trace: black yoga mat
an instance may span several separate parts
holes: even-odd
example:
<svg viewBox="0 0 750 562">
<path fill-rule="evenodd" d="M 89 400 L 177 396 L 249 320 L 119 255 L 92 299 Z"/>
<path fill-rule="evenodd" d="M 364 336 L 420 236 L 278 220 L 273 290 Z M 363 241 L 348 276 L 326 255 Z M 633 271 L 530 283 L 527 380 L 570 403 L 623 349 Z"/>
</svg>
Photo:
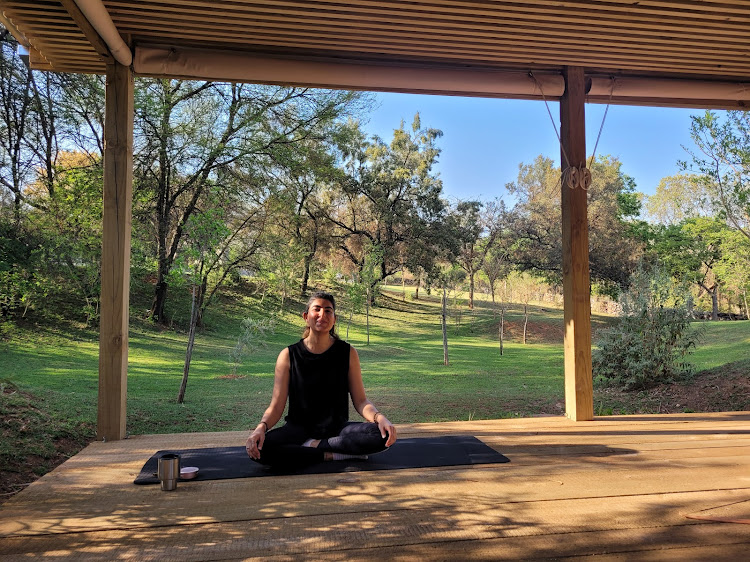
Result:
<svg viewBox="0 0 750 562">
<path fill-rule="evenodd" d="M 244 446 L 177 450 L 162 450 L 157 452 L 146 462 L 134 484 L 159 484 L 156 475 L 158 458 L 165 453 L 177 453 L 181 455 L 181 467 L 194 466 L 200 468 L 196 480 L 209 480 L 290 474 L 315 474 L 379 470 L 499 463 L 506 463 L 510 460 L 472 436 L 445 436 L 441 437 L 411 438 L 400 439 L 388 450 L 370 456 L 368 460 L 327 461 L 295 470 L 272 469 L 255 462 L 248 457 Z"/>
</svg>

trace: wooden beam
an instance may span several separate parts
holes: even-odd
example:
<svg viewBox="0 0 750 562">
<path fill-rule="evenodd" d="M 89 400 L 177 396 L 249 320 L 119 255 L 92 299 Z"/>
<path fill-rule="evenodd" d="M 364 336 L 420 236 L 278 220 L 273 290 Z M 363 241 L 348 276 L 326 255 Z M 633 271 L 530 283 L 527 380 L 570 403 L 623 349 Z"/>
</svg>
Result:
<svg viewBox="0 0 750 562">
<path fill-rule="evenodd" d="M 587 205 L 587 186 L 577 181 L 585 176 L 586 166 L 585 121 L 585 76 L 583 67 L 566 67 L 563 72 L 566 88 L 560 100 L 561 132 L 561 159 L 563 174 L 561 190 L 562 217 L 564 319 L 565 324 L 564 349 L 566 416 L 577 421 L 593 419 L 593 387 L 591 357 L 590 291 Z M 569 170 L 576 170 L 574 175 Z"/>
<path fill-rule="evenodd" d="M 133 160 L 134 81 L 132 71 L 118 62 L 107 66 L 106 81 L 106 95 L 103 204 L 103 223 L 99 379 L 97 438 L 101 440 L 117 440 L 126 437 L 126 397 L 127 381 L 131 224 Z"/>
<path fill-rule="evenodd" d="M 319 60 L 303 60 L 265 56 L 244 52 L 173 48 L 158 46 L 136 46 L 133 67 L 138 76 L 172 77 L 253 83 L 277 84 L 309 87 L 438 94 L 489 97 L 509 97 L 521 99 L 536 99 L 541 97 L 541 92 L 550 99 L 560 97 L 565 83 L 560 75 L 540 72 L 531 77 L 528 71 L 496 71 L 488 69 L 418 67 L 414 66 L 390 66 L 341 61 Z"/>
<path fill-rule="evenodd" d="M 106 44 L 82 12 L 74 0 L 60 0 L 61 5 L 66 9 L 70 16 L 96 52 L 108 63 L 113 61 L 112 55 Z"/>
</svg>

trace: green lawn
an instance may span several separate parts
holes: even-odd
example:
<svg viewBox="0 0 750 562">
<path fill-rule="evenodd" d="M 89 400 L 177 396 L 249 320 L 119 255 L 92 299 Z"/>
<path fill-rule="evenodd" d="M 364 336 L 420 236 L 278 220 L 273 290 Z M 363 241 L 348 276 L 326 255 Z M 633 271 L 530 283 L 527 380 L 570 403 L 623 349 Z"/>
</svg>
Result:
<svg viewBox="0 0 750 562">
<path fill-rule="evenodd" d="M 564 394 L 562 351 L 562 310 L 546 305 L 531 305 L 527 345 L 521 343 L 523 319 L 522 306 L 513 304 L 506 313 L 506 340 L 501 357 L 497 334 L 498 310 L 483 296 L 478 296 L 476 309 L 452 307 L 449 323 L 449 366 L 443 365 L 439 299 L 434 294 L 415 301 L 410 294 L 403 298 L 399 287 L 388 290 L 370 314 L 370 344 L 366 339 L 364 315 L 355 315 L 348 340 L 359 349 L 368 396 L 396 423 L 497 418 L 561 412 Z M 136 319 L 131 322 L 128 387 L 128 430 L 131 434 L 248 429 L 256 423 L 269 400 L 273 381 L 273 365 L 280 348 L 298 339 L 302 324 L 298 314 L 303 303 L 291 302 L 279 316 L 279 328 L 266 348 L 246 357 L 233 376 L 229 354 L 237 339 L 242 315 L 268 314 L 278 304 L 246 297 L 244 303 L 210 311 L 206 329 L 197 336 L 184 405 L 175 403 L 181 379 L 187 336 L 179 331 L 163 331 Z M 0 379 L 38 398 L 39 404 L 54 419 L 93 427 L 96 418 L 98 346 L 96 333 L 80 331 L 69 337 L 52 331 L 21 331 L 13 341 L 0 343 Z M 704 343 L 693 356 L 700 370 L 746 358 L 750 336 L 750 322 L 707 323 Z M 339 333 L 346 336 L 348 312 L 340 311 Z M 612 320 L 605 316 L 593 316 L 595 331 Z"/>
<path fill-rule="evenodd" d="M 750 359 L 750 321 L 727 321 L 723 322 L 702 322 L 705 332 L 702 343 L 698 346 L 691 358 L 691 362 L 695 365 L 697 370 L 703 370 Z"/>
</svg>

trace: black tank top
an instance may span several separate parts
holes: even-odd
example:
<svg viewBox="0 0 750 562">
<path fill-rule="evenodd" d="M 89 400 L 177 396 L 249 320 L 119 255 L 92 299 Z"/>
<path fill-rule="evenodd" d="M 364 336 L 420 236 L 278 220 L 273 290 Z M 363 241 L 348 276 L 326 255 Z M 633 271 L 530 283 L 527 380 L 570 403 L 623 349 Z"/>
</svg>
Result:
<svg viewBox="0 0 750 562">
<path fill-rule="evenodd" d="M 307 428 L 311 438 L 321 438 L 338 434 L 348 420 L 349 408 L 349 385 L 348 381 L 350 344 L 337 339 L 329 349 L 320 354 L 312 353 L 307 349 L 302 340 L 288 347 L 290 361 L 289 406 L 286 421 Z"/>
</svg>

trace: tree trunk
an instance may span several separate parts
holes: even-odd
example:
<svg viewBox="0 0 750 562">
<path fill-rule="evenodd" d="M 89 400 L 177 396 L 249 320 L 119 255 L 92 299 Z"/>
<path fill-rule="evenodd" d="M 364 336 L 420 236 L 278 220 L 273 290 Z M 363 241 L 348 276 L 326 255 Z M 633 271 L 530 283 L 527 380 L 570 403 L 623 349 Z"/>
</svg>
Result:
<svg viewBox="0 0 750 562">
<path fill-rule="evenodd" d="M 501 306 L 499 332 L 500 352 L 501 357 L 504 352 L 504 319 L 505 307 Z"/>
<path fill-rule="evenodd" d="M 301 287 L 301 296 L 306 296 L 308 290 L 308 286 L 310 274 L 310 270 L 312 259 L 312 255 L 306 255 L 304 259 L 304 266 L 302 282 Z"/>
<path fill-rule="evenodd" d="M 193 349 L 198 313 L 197 315 L 198 307 L 196 301 L 196 286 L 193 284 L 191 311 L 191 316 L 188 343 L 182 379 L 177 399 L 178 403 L 182 404 L 184 399 Z"/>
<path fill-rule="evenodd" d="M 167 323 L 164 310 L 167 296 L 168 284 L 166 280 L 166 276 L 161 274 L 161 271 L 159 275 L 159 280 L 156 285 L 154 294 L 154 298 L 150 314 L 151 319 L 161 324 Z"/>
<path fill-rule="evenodd" d="M 475 275 L 473 271 L 469 274 L 470 280 L 470 285 L 469 304 L 469 308 L 472 309 L 474 308 L 474 292 L 475 286 L 474 277 Z"/>
<path fill-rule="evenodd" d="M 714 321 L 718 320 L 718 314 L 719 310 L 718 303 L 719 298 L 718 291 L 718 285 L 714 285 L 711 292 L 712 304 L 712 315 L 711 319 Z"/>
<path fill-rule="evenodd" d="M 748 309 L 747 294 L 746 290 L 743 289 L 743 298 L 745 313 L 745 318 L 746 320 L 750 320 L 750 310 Z"/>
<path fill-rule="evenodd" d="M 367 343 L 368 347 L 370 343 L 369 320 L 370 297 L 371 288 L 368 283 L 366 298 L 366 325 Z"/>
<path fill-rule="evenodd" d="M 523 344 L 525 345 L 527 342 L 527 335 L 528 313 L 528 305 L 524 303 L 524 317 L 523 338 Z"/>
<path fill-rule="evenodd" d="M 442 301 L 442 307 L 441 322 L 443 343 L 444 359 L 444 365 L 449 365 L 448 349 L 447 330 L 447 298 L 446 289 L 444 286 L 443 290 Z"/>
</svg>

